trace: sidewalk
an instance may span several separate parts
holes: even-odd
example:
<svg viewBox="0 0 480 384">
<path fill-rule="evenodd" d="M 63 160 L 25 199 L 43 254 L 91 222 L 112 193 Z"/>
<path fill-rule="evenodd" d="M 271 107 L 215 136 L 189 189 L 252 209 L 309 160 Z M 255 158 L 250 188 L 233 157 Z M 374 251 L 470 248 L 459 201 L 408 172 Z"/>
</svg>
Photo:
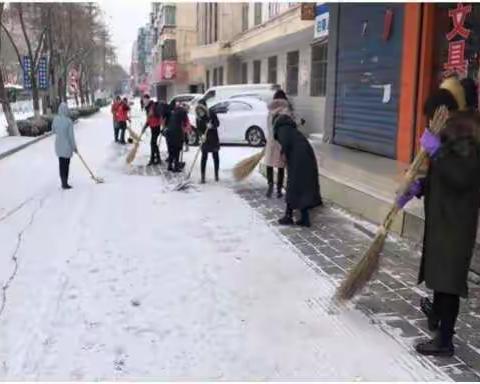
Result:
<svg viewBox="0 0 480 384">
<path fill-rule="evenodd" d="M 357 262 L 371 242 L 370 232 L 376 227 L 350 216 L 332 204 L 318 210 L 312 216 L 313 227 L 309 229 L 302 229 L 294 227 L 279 227 L 275 222 L 284 212 L 284 204 L 282 200 L 264 198 L 265 190 L 238 189 L 237 193 L 278 230 L 280 236 L 297 250 L 299 254 L 314 270 L 323 275 L 327 275 L 339 284 L 350 267 Z M 419 299 L 428 294 L 425 288 L 416 284 L 420 257 L 421 243 L 411 243 L 401 239 L 390 237 L 385 247 L 380 271 L 376 278 L 355 302 L 355 306 L 368 315 L 372 322 L 414 354 L 413 345 L 420 340 L 430 335 L 426 325 L 425 317 L 419 310 Z M 461 312 L 457 326 L 456 347 L 456 356 L 448 359 L 433 358 L 430 360 L 455 381 L 480 381 L 480 300 L 480 287 L 470 282 L 470 299 L 461 303 Z"/>
<path fill-rule="evenodd" d="M 0 160 L 17 152 L 29 146 L 50 136 L 52 136 L 50 132 L 43 135 L 35 137 L 15 136 L 10 136 L 0 137 Z"/>
</svg>

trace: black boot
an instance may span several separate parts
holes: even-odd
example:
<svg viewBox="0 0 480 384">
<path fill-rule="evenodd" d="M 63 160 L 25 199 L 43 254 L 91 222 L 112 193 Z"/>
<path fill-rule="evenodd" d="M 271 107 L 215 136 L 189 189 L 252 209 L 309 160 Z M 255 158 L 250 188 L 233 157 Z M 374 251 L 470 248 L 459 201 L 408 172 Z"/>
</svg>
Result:
<svg viewBox="0 0 480 384">
<path fill-rule="evenodd" d="M 420 302 L 420 306 L 422 311 L 426 316 L 428 321 L 428 329 L 432 332 L 437 330 L 439 326 L 439 319 L 434 313 L 433 309 L 433 305 L 429 299 L 425 297 L 426 298 L 421 298 Z"/>
<path fill-rule="evenodd" d="M 420 343 L 416 345 L 415 349 L 419 354 L 427 356 L 450 357 L 454 355 L 454 347 L 452 342 L 452 338 L 450 337 L 446 340 L 442 340 L 439 334 L 435 338 L 429 341 Z"/>
<path fill-rule="evenodd" d="M 206 182 L 205 177 L 205 173 L 202 173 L 201 176 L 201 184 L 205 184 Z"/>
<path fill-rule="evenodd" d="M 273 184 L 269 184 L 268 187 L 266 195 L 267 198 L 271 198 L 273 193 Z"/>
<path fill-rule="evenodd" d="M 293 211 L 288 206 L 287 208 L 284 217 L 283 217 L 277 221 L 281 225 L 293 225 L 294 223 L 292 216 L 293 216 Z"/>
<path fill-rule="evenodd" d="M 282 188 L 282 186 L 278 186 L 277 189 L 277 198 L 279 198 L 279 199 L 283 197 Z"/>
<path fill-rule="evenodd" d="M 301 219 L 296 222 L 295 224 L 299 226 L 306 227 L 310 227 L 311 225 L 310 219 L 309 217 L 309 213 L 307 209 L 305 209 L 301 211 Z"/>
</svg>

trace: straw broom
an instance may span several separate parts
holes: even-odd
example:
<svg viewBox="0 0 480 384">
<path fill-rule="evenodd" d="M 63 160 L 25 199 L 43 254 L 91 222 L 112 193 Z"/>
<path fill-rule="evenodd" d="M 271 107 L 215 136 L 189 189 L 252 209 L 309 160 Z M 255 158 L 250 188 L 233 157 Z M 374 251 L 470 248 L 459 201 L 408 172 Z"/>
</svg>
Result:
<svg viewBox="0 0 480 384">
<path fill-rule="evenodd" d="M 382 224 L 379 228 L 371 245 L 360 261 L 350 271 L 336 292 L 335 297 L 338 301 L 344 301 L 349 300 L 355 296 L 370 280 L 375 272 L 378 270 L 381 253 L 388 233 L 395 218 L 400 209 L 395 202 L 390 209 Z M 409 187 L 419 173 L 422 165 L 429 155 L 421 148 L 405 175 L 403 183 L 397 192 L 397 196 L 403 194 Z M 430 131 L 437 135 L 445 126 L 448 116 L 448 109 L 444 106 L 440 106 L 436 111 L 430 125 Z"/>
<path fill-rule="evenodd" d="M 265 147 L 263 150 L 249 157 L 242 160 L 235 165 L 232 171 L 234 179 L 238 182 L 243 180 L 249 176 L 253 171 L 264 156 L 265 154 Z"/>
<path fill-rule="evenodd" d="M 140 137 L 136 132 L 132 130 L 130 126 L 127 126 L 127 128 L 129 132 L 130 137 L 135 141 L 137 142 L 140 141 Z"/>
<path fill-rule="evenodd" d="M 131 164 L 135 158 L 137 154 L 141 140 L 145 131 L 143 131 L 136 141 L 132 149 L 127 156 L 126 160 L 127 164 Z"/>
</svg>

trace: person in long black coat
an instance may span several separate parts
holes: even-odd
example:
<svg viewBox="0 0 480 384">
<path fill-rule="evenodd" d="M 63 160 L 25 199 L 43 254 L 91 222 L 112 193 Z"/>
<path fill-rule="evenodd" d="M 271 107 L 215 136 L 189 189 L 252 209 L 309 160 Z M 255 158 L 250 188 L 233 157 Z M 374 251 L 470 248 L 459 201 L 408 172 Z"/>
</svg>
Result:
<svg viewBox="0 0 480 384">
<path fill-rule="evenodd" d="M 286 113 L 276 113 L 273 118 L 274 137 L 280 144 L 282 148 L 282 155 L 285 156 L 287 164 L 286 211 L 285 216 L 278 221 L 283 225 L 289 225 L 293 224 L 293 210 L 299 210 L 301 213 L 301 219 L 296 222 L 297 225 L 310 227 L 309 209 L 323 205 L 320 193 L 319 178 L 316 158 L 312 147 L 304 135 L 298 130 L 295 122 L 290 114 Z"/>
<path fill-rule="evenodd" d="M 169 155 L 168 160 L 168 171 L 181 172 L 179 161 L 180 153 L 182 149 L 184 141 L 184 127 L 188 122 L 188 116 L 185 109 L 178 105 L 174 109 L 169 115 L 167 125 L 165 137 L 167 142 L 168 151 Z"/>
<path fill-rule="evenodd" d="M 196 109 L 196 125 L 197 131 L 201 136 L 201 149 L 202 153 L 201 162 L 201 183 L 205 183 L 206 165 L 209 153 L 212 153 L 214 164 L 215 180 L 219 182 L 219 170 L 220 160 L 219 156 L 220 144 L 218 133 L 218 128 L 220 124 L 216 113 L 211 109 L 207 108 L 205 101 L 202 100 L 198 102 Z"/>
</svg>

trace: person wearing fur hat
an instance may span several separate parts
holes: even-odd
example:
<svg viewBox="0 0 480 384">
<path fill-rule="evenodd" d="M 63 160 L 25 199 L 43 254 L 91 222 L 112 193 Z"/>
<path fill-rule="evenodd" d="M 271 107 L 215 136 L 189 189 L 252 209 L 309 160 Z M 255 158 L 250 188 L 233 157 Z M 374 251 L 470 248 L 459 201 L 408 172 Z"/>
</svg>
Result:
<svg viewBox="0 0 480 384">
<path fill-rule="evenodd" d="M 219 121 L 217 115 L 212 109 L 208 109 L 205 100 L 200 100 L 197 105 L 195 110 L 196 112 L 196 124 L 198 132 L 201 134 L 201 149 L 202 153 L 201 162 L 201 184 L 205 183 L 206 165 L 209 153 L 212 153 L 213 160 L 214 164 L 215 180 L 219 182 L 219 167 L 220 161 L 219 157 L 220 143 L 218 133 Z"/>
<path fill-rule="evenodd" d="M 427 118 L 432 119 L 435 111 L 440 105 L 445 105 L 451 113 L 443 131 L 437 136 L 426 129 L 421 138 L 421 145 L 428 154 L 430 160 L 426 177 L 415 181 L 406 193 L 397 198 L 397 205 L 401 208 L 415 196 L 424 196 L 425 222 L 423 249 L 419 275 L 419 283 L 425 282 L 426 286 L 433 291 L 433 303 L 427 298 L 423 298 L 420 303 L 421 309 L 427 317 L 429 330 L 436 333 L 433 339 L 418 344 L 415 349 L 419 354 L 448 357 L 454 355 L 453 335 L 459 311 L 460 297 L 467 297 L 468 293 L 467 279 L 474 248 L 478 222 L 478 211 L 480 207 L 480 145 L 479 141 L 480 117 L 475 111 L 468 110 L 463 90 L 458 79 L 448 79 L 435 94 L 428 99 L 424 109 Z"/>
<path fill-rule="evenodd" d="M 268 107 L 269 111 L 267 125 L 267 137 L 265 149 L 265 154 L 263 159 L 263 163 L 266 167 L 267 180 L 268 184 L 268 189 L 266 195 L 269 199 L 272 197 L 274 185 L 274 168 L 277 168 L 277 197 L 280 198 L 283 196 L 282 191 L 284 182 L 285 168 L 285 160 L 281 153 L 281 146 L 274 138 L 272 121 L 273 115 L 272 110 L 283 110 L 292 112 L 291 106 L 284 91 L 279 90 L 274 93 L 273 100 Z"/>
<path fill-rule="evenodd" d="M 278 108 L 271 108 L 274 137 L 280 143 L 281 149 L 281 153 L 286 159 L 287 172 L 288 176 L 286 190 L 286 209 L 285 216 L 279 220 L 279 224 L 284 225 L 291 225 L 294 223 L 293 218 L 293 210 L 299 210 L 302 218 L 295 223 L 300 226 L 310 227 L 310 223 L 309 210 L 315 207 L 323 205 L 320 193 L 319 178 L 316 158 L 313 149 L 307 139 L 298 129 L 291 112 L 290 108 L 284 108 L 283 104 Z"/>
</svg>

